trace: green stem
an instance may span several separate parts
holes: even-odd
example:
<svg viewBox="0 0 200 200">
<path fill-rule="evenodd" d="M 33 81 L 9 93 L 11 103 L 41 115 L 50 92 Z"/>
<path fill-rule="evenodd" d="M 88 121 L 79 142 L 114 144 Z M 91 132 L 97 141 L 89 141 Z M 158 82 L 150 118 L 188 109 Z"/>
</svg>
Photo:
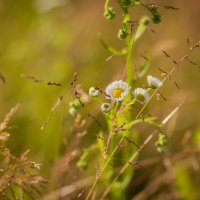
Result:
<svg viewBox="0 0 200 200">
<path fill-rule="evenodd" d="M 114 150 L 112 152 L 110 156 L 107 160 L 102 169 L 100 172 L 100 177 L 108 165 L 111 159 L 117 150 L 118 149 L 118 145 L 116 145 Z M 99 180 L 100 179 L 96 179 L 89 192 L 86 198 L 86 200 L 90 200 L 89 199 L 93 191 Z M 125 132 L 123 136 L 120 140 L 119 142 L 120 144 L 123 140 L 126 134 Z"/>
<path fill-rule="evenodd" d="M 104 7 L 106 9 L 107 8 L 109 4 L 109 0 L 106 0 Z"/>
<path fill-rule="evenodd" d="M 135 37 L 135 33 L 130 39 L 128 36 L 127 41 L 127 53 L 128 51 L 126 59 L 127 61 L 127 71 L 126 69 L 127 76 L 127 80 L 128 84 L 132 85 L 130 84 L 132 84 L 133 76 L 133 59 L 132 50 L 134 46 Z"/>
</svg>

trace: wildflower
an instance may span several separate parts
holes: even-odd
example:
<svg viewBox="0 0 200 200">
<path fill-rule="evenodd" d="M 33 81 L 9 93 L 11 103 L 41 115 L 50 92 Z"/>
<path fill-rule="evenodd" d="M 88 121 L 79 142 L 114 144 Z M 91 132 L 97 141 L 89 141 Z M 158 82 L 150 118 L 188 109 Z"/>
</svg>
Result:
<svg viewBox="0 0 200 200">
<path fill-rule="evenodd" d="M 106 113 L 110 111 L 111 109 L 112 108 L 110 103 L 104 103 L 101 105 L 101 109 L 103 113 L 104 111 Z"/>
<path fill-rule="evenodd" d="M 133 94 L 135 98 L 139 103 L 144 104 L 148 102 L 150 98 L 150 95 L 149 94 L 145 89 L 141 88 L 136 88 L 133 93 Z"/>
<path fill-rule="evenodd" d="M 123 80 L 118 80 L 120 81 L 115 81 L 108 85 L 105 91 L 108 96 L 107 98 L 108 98 L 115 102 L 122 101 L 126 95 L 127 95 L 130 88 L 127 83 L 122 81 Z"/>
<path fill-rule="evenodd" d="M 163 84 L 163 82 L 157 78 L 150 75 L 148 76 L 147 77 L 147 81 L 149 86 L 154 89 L 161 87 Z"/>
<path fill-rule="evenodd" d="M 94 88 L 95 87 L 90 87 L 89 92 L 89 96 L 92 97 L 98 97 L 100 92 L 98 92 L 100 91 Z"/>
</svg>

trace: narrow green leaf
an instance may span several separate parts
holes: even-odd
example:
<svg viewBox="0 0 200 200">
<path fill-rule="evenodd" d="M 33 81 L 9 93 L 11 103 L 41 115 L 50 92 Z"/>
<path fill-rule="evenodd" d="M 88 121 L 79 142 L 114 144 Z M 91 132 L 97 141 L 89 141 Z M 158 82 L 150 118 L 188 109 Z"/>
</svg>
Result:
<svg viewBox="0 0 200 200">
<path fill-rule="evenodd" d="M 134 41 L 136 42 L 143 34 L 145 31 L 148 25 L 150 20 L 149 17 L 145 16 L 144 17 L 143 16 L 139 22 L 139 24 L 137 28 Z"/>
<path fill-rule="evenodd" d="M 114 55 L 116 55 L 121 56 L 126 54 L 126 52 L 127 51 L 123 50 L 120 51 L 112 47 L 107 45 L 102 39 L 99 35 L 98 37 L 99 39 L 104 48 Z"/>
</svg>

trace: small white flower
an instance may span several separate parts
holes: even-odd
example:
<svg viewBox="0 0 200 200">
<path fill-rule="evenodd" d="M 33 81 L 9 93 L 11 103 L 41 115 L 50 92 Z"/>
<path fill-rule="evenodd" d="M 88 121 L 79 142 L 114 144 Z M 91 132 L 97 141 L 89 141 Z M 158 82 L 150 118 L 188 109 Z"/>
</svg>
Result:
<svg viewBox="0 0 200 200">
<path fill-rule="evenodd" d="M 103 113 L 104 111 L 106 113 L 110 111 L 111 109 L 112 108 L 110 103 L 104 103 L 101 105 L 101 109 Z"/>
<path fill-rule="evenodd" d="M 123 80 L 117 80 L 119 81 L 115 81 L 108 85 L 105 91 L 108 96 L 107 98 L 110 99 L 115 102 L 122 101 L 124 98 L 128 93 L 130 89 L 129 85 L 125 82 L 121 81 Z"/>
<path fill-rule="evenodd" d="M 150 98 L 150 95 L 149 94 L 145 89 L 141 88 L 136 88 L 133 92 L 133 94 L 135 98 L 139 103 L 144 104 L 148 102 Z"/>
<path fill-rule="evenodd" d="M 157 78 L 150 75 L 148 76 L 147 77 L 147 81 L 149 86 L 154 89 L 161 87 L 163 84 L 163 82 Z"/>
<path fill-rule="evenodd" d="M 90 87 L 89 92 L 89 96 L 94 97 L 98 97 L 100 92 L 100 91 L 94 88 L 95 87 Z"/>
</svg>

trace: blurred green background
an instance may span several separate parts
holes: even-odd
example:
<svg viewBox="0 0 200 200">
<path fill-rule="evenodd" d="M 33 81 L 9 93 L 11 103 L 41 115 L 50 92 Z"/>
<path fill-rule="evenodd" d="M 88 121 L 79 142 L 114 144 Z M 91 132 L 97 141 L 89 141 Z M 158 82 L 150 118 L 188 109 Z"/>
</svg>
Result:
<svg viewBox="0 0 200 200">
<path fill-rule="evenodd" d="M 73 122 L 71 117 L 68 113 L 68 102 L 72 99 L 70 91 L 70 85 L 74 72 L 78 72 L 78 81 L 86 92 L 93 85 L 103 88 L 109 83 L 116 79 L 120 79 L 125 63 L 125 59 L 114 56 L 110 61 L 105 60 L 111 55 L 101 45 L 97 36 L 99 32 L 102 38 L 110 45 L 120 49 L 124 45 L 123 41 L 118 40 L 117 35 L 118 30 L 121 26 L 121 12 L 115 1 L 111 1 L 117 13 L 117 17 L 112 21 L 107 21 L 103 16 L 104 1 L 74 0 L 0 0 L 0 71 L 5 78 L 6 84 L 0 83 L 0 101 L 1 109 L 0 116 L 2 120 L 11 107 L 17 103 L 21 103 L 21 108 L 12 121 L 11 137 L 8 142 L 9 147 L 16 156 L 27 149 L 31 149 L 30 158 L 43 164 L 41 174 L 51 181 L 52 173 L 55 163 L 67 148 L 64 142 L 70 135 L 70 128 Z M 161 9 L 162 23 L 152 26 L 156 33 L 147 30 L 142 39 L 137 43 L 134 53 L 136 67 L 143 62 L 141 55 L 150 52 L 151 58 L 151 66 L 148 73 L 160 77 L 158 67 L 169 72 L 172 66 L 170 61 L 163 54 L 161 49 L 166 50 L 174 58 L 178 60 L 186 53 L 189 47 L 186 41 L 189 37 L 191 45 L 199 41 L 200 25 L 200 1 L 179 0 L 175 1 L 164 0 L 161 4 L 172 5 L 181 9 L 177 11 Z M 191 94 L 193 95 L 185 104 L 169 124 L 166 131 L 169 136 L 169 154 L 184 149 L 181 142 L 183 137 L 188 134 L 190 138 L 188 142 L 195 146 L 200 145 L 200 88 L 200 49 L 193 52 L 191 57 L 198 65 L 194 66 L 187 62 L 172 75 L 180 87 L 179 91 L 171 81 L 167 81 L 161 92 L 166 98 L 167 102 L 153 100 L 148 109 L 148 113 L 163 118 L 176 106 Z M 174 184 L 180 199 L 200 199 L 199 188 L 200 183 L 199 164 L 199 157 L 194 156 L 195 167 L 188 171 L 177 161 L 173 168 L 174 172 Z M 52 116 L 44 131 L 40 128 L 51 113 L 51 109 L 60 95 L 66 95 L 65 102 Z M 138 176 L 142 173 L 147 174 L 147 179 L 151 179 L 152 174 L 164 173 L 162 163 L 158 162 L 153 166 L 142 169 Z M 21 74 L 33 76 L 40 80 L 62 83 L 62 87 L 48 86 L 43 83 L 36 83 L 31 80 L 21 78 Z M 90 140 L 95 140 L 94 130 L 95 126 L 90 118 L 91 123 L 88 125 L 89 135 L 80 143 L 84 146 L 88 145 Z M 152 143 L 147 149 L 142 152 L 141 160 L 157 154 Z M 138 19 L 147 12 L 141 9 L 133 8 L 130 13 L 134 21 Z M 141 142 L 147 137 L 149 129 L 141 127 Z M 169 190 L 160 188 L 161 192 L 154 199 L 159 199 Z M 95 116 L 99 115 L 97 110 L 91 109 L 91 113 Z M 152 3 L 160 3 L 159 0 Z M 166 195 L 164 199 L 170 199 Z M 101 116 L 99 120 L 103 123 Z M 142 190 L 137 187 L 137 191 Z M 135 192 L 130 190 L 130 194 Z"/>
</svg>

